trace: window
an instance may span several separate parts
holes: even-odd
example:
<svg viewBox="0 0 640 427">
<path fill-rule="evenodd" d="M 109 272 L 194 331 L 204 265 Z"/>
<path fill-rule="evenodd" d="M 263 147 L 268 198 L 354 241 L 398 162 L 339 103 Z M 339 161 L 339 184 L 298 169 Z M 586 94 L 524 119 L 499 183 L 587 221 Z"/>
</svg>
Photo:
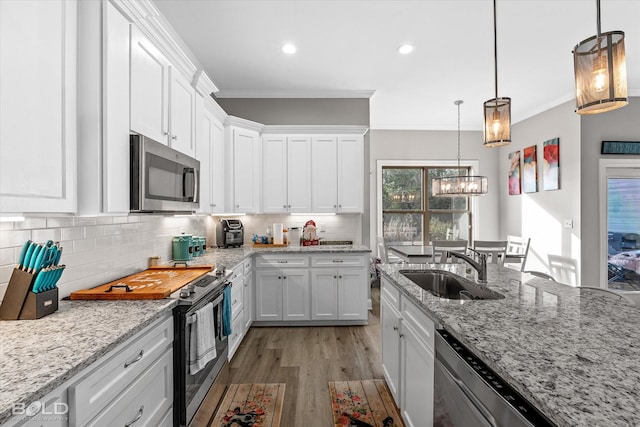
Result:
<svg viewBox="0 0 640 427">
<path fill-rule="evenodd" d="M 436 177 L 447 176 L 452 176 L 469 173 L 469 168 L 427 167 L 382 167 L 382 206 L 383 236 L 388 244 L 400 243 L 427 244 L 434 240 L 454 240 L 458 239 L 471 240 L 471 215 L 469 197 L 445 198 L 431 196 L 431 180 Z"/>
</svg>

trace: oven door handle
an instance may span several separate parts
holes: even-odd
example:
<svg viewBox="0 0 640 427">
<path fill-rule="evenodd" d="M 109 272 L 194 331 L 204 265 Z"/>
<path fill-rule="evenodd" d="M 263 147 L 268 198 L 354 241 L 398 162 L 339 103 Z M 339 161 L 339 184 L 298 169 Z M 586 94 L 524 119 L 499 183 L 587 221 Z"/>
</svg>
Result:
<svg viewBox="0 0 640 427">
<path fill-rule="evenodd" d="M 498 426 L 494 418 L 489 411 L 480 401 L 473 393 L 463 381 L 458 378 L 447 368 L 445 364 L 438 360 L 436 360 L 436 363 L 439 363 L 443 371 L 454 383 L 460 390 L 469 400 L 473 405 L 490 424 L 494 427 L 498 427 Z"/>
<path fill-rule="evenodd" d="M 225 294 L 220 294 L 217 298 L 213 300 L 213 305 L 214 307 L 218 305 L 223 301 L 224 295 Z M 196 322 L 196 314 L 192 314 L 186 318 L 186 324 L 191 324 Z"/>
</svg>

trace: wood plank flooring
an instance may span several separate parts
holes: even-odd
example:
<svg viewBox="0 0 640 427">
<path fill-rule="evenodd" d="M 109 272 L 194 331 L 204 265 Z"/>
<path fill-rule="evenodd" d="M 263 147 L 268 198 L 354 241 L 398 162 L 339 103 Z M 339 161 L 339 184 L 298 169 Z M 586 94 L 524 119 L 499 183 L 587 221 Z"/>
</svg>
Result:
<svg viewBox="0 0 640 427">
<path fill-rule="evenodd" d="M 369 324 L 365 326 L 317 327 L 255 327 L 250 329 L 231 362 L 230 383 L 238 384 L 247 383 L 286 383 L 286 389 L 282 416 L 281 427 L 327 427 L 333 425 L 328 381 L 383 379 L 380 350 L 379 288 L 371 288 L 373 308 L 369 313 Z"/>
</svg>

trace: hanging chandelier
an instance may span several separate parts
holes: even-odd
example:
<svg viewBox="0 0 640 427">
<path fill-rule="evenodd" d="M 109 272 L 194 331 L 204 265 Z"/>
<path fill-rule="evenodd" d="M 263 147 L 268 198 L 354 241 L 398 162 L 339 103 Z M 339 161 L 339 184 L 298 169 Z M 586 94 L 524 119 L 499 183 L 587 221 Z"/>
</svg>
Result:
<svg viewBox="0 0 640 427">
<path fill-rule="evenodd" d="M 576 96 L 576 114 L 596 114 L 624 107 L 628 104 L 626 64 L 624 41 L 624 31 L 614 31 L 601 33 L 600 12 L 600 0 L 596 0 L 597 14 L 597 34 L 577 44 L 573 49 Z"/>
<path fill-rule="evenodd" d="M 457 159 L 458 175 L 456 176 L 434 178 L 432 181 L 432 195 L 439 197 L 460 197 L 485 195 L 488 191 L 488 181 L 486 177 L 482 176 L 476 176 L 462 175 L 462 170 L 460 166 L 460 106 L 464 100 L 457 100 L 453 102 L 458 107 L 458 123 L 457 144 L 458 148 Z"/>
<path fill-rule="evenodd" d="M 497 56 L 497 36 L 496 13 L 496 0 L 493 0 L 493 7 L 494 29 L 494 67 L 495 75 L 494 79 L 495 85 L 495 98 L 489 100 L 484 103 L 484 147 L 497 147 L 507 145 L 511 143 L 511 131 L 510 127 L 511 119 L 511 99 L 507 97 L 498 97 L 498 79 Z"/>
</svg>

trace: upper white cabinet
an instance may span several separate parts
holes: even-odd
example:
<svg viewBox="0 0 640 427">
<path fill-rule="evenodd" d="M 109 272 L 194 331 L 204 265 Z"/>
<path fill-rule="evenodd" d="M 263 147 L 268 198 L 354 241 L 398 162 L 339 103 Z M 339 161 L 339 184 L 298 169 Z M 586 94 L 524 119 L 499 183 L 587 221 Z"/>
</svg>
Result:
<svg viewBox="0 0 640 427">
<path fill-rule="evenodd" d="M 215 105 L 213 100 L 197 94 L 196 103 L 196 157 L 200 162 L 200 174 L 201 180 L 199 213 L 220 213 L 225 211 L 224 196 L 225 171 L 224 166 L 224 126 L 217 116 L 221 110 L 219 106 Z"/>
<path fill-rule="evenodd" d="M 363 139 L 359 134 L 354 136 L 317 136 L 312 138 L 312 212 L 361 213 L 363 209 L 364 162 Z"/>
<path fill-rule="evenodd" d="M 139 27 L 134 26 L 132 30 L 131 49 L 131 66 L 130 70 L 131 80 L 131 130 L 154 139 L 190 156 L 195 156 L 195 105 L 196 93 L 190 82 L 190 77 L 185 76 L 176 68 L 171 66 L 170 62 L 160 49 L 147 38 Z"/>
<path fill-rule="evenodd" d="M 229 204 L 231 212 L 248 213 L 259 213 L 260 197 L 260 161 L 261 157 L 259 129 L 260 124 L 240 119 L 230 117 L 226 126 L 227 151 L 229 160 L 227 164 L 231 165 L 230 181 L 227 187 L 229 191 Z"/>
<path fill-rule="evenodd" d="M 49 0 L 25 1 L 1 0 L 0 6 L 0 212 L 75 212 L 77 208 L 77 139 L 76 130 L 77 118 L 76 109 L 77 1 Z"/>
<path fill-rule="evenodd" d="M 311 212 L 311 138 L 307 136 L 291 136 L 265 135 L 262 140 L 262 213 Z"/>
</svg>

